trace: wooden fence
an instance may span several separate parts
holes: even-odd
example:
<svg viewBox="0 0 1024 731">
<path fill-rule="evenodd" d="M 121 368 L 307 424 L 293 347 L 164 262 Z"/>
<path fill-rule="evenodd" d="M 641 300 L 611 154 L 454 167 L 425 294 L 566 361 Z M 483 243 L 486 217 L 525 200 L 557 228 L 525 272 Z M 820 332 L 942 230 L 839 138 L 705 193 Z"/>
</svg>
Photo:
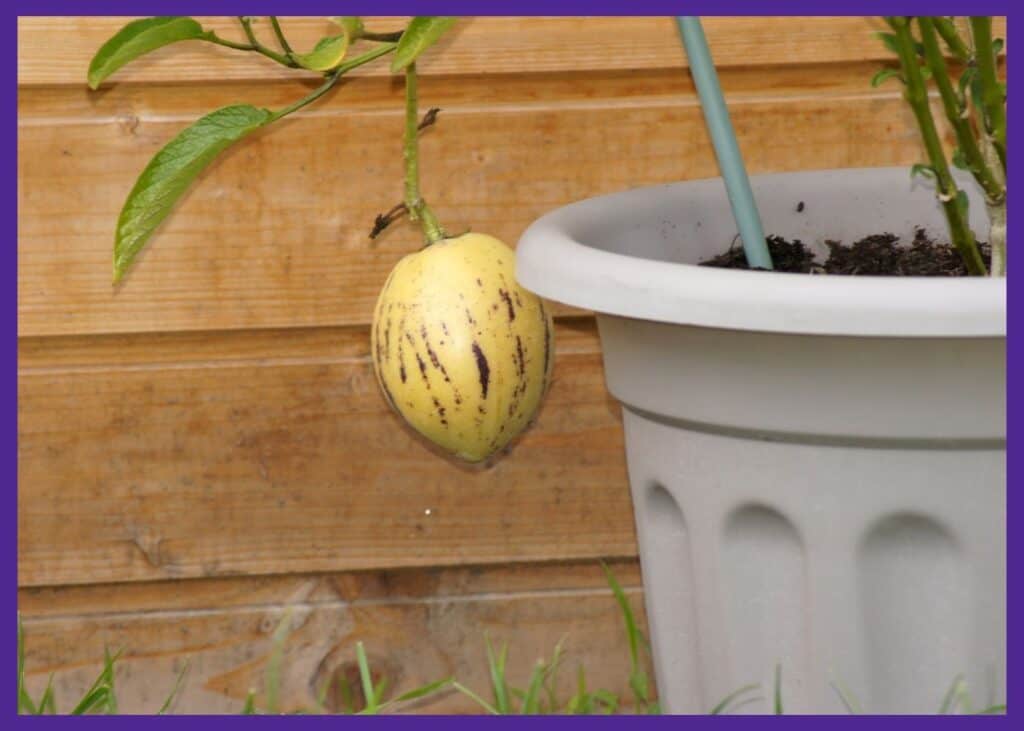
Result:
<svg viewBox="0 0 1024 731">
<path fill-rule="evenodd" d="M 372 243 L 367 236 L 375 215 L 401 199 L 402 86 L 379 65 L 357 74 L 326 100 L 245 141 L 204 173 L 120 288 L 110 286 L 112 232 L 124 197 L 150 156 L 187 123 L 212 108 L 243 101 L 274 109 L 306 94 L 312 82 L 257 56 L 194 42 L 162 50 L 125 68 L 97 93 L 85 88 L 90 55 L 126 18 L 33 18 L 19 22 L 19 602 L 26 630 L 30 688 L 38 692 L 52 671 L 64 707 L 97 673 L 104 646 L 125 648 L 119 684 L 124 711 L 155 711 L 187 658 L 191 666 L 176 711 L 238 712 L 249 688 L 261 689 L 273 631 L 289 606 L 293 631 L 284 651 L 282 706 L 311 706 L 321 683 L 352 675 L 354 640 L 365 640 L 373 663 L 399 690 L 454 673 L 474 688 L 485 689 L 484 634 L 511 642 L 510 673 L 519 679 L 566 634 L 566 689 L 583 662 L 593 683 L 627 695 L 628 654 L 620 619 L 597 562 L 608 558 L 639 611 L 642 599 L 618 408 L 605 391 L 597 332 L 587 312 L 558 307 L 555 383 L 538 422 L 507 457 L 488 470 L 469 470 L 437 458 L 403 428 L 379 395 L 368 358 L 368 325 L 375 296 L 394 261 L 419 245 L 417 233 L 404 223 Z M 716 166 L 673 23 L 667 18 L 466 18 L 421 64 L 421 104 L 444 110 L 421 144 L 425 193 L 449 229 L 490 232 L 512 244 L 534 217 L 570 201 L 627 187 L 716 175 Z M 888 55 L 874 36 L 877 18 L 710 18 L 705 22 L 744 153 L 754 172 L 914 163 L 920 158 L 916 134 L 896 83 L 872 90 L 867 81 Z M 310 47 L 329 27 L 323 19 L 284 18 L 283 25 L 297 47 Z M 433 712 L 472 711 L 469 700 L 450 694 L 423 706 Z M 202 18 L 229 38 L 239 35 L 229 18 Z M 367 25 L 393 30 L 401 20 L 380 17 Z"/>
</svg>

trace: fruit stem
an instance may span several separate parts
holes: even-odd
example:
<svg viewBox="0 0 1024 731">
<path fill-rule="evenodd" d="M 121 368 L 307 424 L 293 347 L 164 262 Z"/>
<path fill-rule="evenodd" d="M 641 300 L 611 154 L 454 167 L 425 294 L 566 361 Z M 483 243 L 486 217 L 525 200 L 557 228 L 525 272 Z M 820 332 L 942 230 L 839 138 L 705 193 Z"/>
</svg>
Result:
<svg viewBox="0 0 1024 731">
<path fill-rule="evenodd" d="M 269 16 L 274 34 L 279 44 L 287 57 L 290 61 L 295 62 L 294 52 L 286 38 L 281 27 L 277 16 Z"/>
<path fill-rule="evenodd" d="M 445 233 L 434 214 L 422 197 L 420 191 L 418 149 L 418 138 L 419 126 L 417 76 L 414 62 L 406 66 L 405 79 L 405 130 L 403 151 L 405 164 L 405 203 L 411 219 L 420 223 L 428 246 L 445 238 Z"/>
</svg>

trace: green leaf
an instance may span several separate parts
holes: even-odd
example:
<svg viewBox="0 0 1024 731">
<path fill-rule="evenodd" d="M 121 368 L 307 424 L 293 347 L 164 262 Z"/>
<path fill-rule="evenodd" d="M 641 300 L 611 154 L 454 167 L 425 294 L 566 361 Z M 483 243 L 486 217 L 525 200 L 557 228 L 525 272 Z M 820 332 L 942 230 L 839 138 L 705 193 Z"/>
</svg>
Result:
<svg viewBox="0 0 1024 731">
<path fill-rule="evenodd" d="M 883 43 L 883 45 L 891 52 L 898 55 L 899 51 L 897 41 L 895 34 L 887 32 L 879 32 L 874 35 Z"/>
<path fill-rule="evenodd" d="M 888 80 L 894 78 L 898 80 L 902 83 L 903 81 L 900 71 L 895 69 L 881 69 L 871 79 L 870 84 L 872 88 L 876 88 Z"/>
<path fill-rule="evenodd" d="M 959 103 L 962 110 L 967 104 L 967 93 L 969 89 L 973 84 L 977 77 L 978 70 L 976 66 L 968 66 L 964 71 L 958 81 Z"/>
<path fill-rule="evenodd" d="M 328 71 L 340 64 L 347 52 L 351 37 L 346 33 L 339 35 L 322 38 L 316 45 L 312 51 L 306 54 L 295 54 L 294 58 L 304 68 L 315 71 Z"/>
<path fill-rule="evenodd" d="M 910 173 L 912 178 L 919 176 L 924 178 L 935 179 L 936 175 L 934 168 L 929 165 L 921 163 L 912 165 Z"/>
<path fill-rule="evenodd" d="M 953 151 L 951 158 L 951 163 L 956 167 L 963 170 L 969 170 L 970 166 L 967 162 L 961 147 L 956 147 Z"/>
<path fill-rule="evenodd" d="M 435 16 L 416 16 L 410 22 L 398 43 L 391 65 L 392 72 L 398 72 L 403 70 L 412 63 L 428 48 L 439 40 L 457 21 L 457 17 Z"/>
<path fill-rule="evenodd" d="M 359 38 L 364 30 L 364 25 L 361 17 L 357 16 L 336 16 L 330 18 L 330 21 L 341 27 L 351 42 Z"/>
<path fill-rule="evenodd" d="M 95 89 L 108 77 L 124 65 L 139 57 L 169 44 L 185 40 L 194 40 L 203 39 L 206 35 L 199 23 L 192 18 L 180 16 L 162 16 L 142 19 L 130 22 L 101 46 L 90 63 L 87 77 L 90 88 Z"/>
<path fill-rule="evenodd" d="M 774 715 L 780 715 L 784 714 L 781 687 L 781 664 L 777 664 L 775 669 L 774 686 Z"/>
<path fill-rule="evenodd" d="M 170 693 L 158 711 L 156 715 L 163 715 L 168 712 L 175 699 L 180 691 L 184 678 L 190 667 L 190 662 L 186 661 L 184 665 L 177 675 L 174 685 Z"/>
<path fill-rule="evenodd" d="M 190 184 L 217 155 L 232 144 L 272 120 L 272 113 L 268 110 L 246 105 L 234 105 L 217 110 L 200 119 L 185 130 L 158 152 L 142 172 L 126 200 L 118 221 L 114 249 L 114 282 L 118 281 L 131 265 L 135 258 Z"/>
</svg>

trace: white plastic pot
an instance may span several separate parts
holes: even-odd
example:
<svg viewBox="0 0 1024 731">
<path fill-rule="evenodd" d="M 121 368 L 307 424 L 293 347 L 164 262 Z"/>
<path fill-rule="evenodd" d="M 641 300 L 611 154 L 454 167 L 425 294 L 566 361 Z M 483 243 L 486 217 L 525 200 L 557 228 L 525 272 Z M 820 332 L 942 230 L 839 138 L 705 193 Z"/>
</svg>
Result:
<svg viewBox="0 0 1024 731">
<path fill-rule="evenodd" d="M 1005 280 L 985 278 L 904 278 L 820 276 L 713 269 L 693 265 L 727 248 L 737 233 L 722 183 L 716 179 L 639 189 L 576 203 L 544 216 L 527 230 L 518 246 L 518 278 L 543 297 L 596 311 L 609 390 L 623 405 L 627 453 L 659 695 L 667 713 L 703 713 L 745 683 L 762 683 L 762 699 L 743 711 L 769 712 L 775 667 L 780 664 L 785 712 L 843 713 L 836 685 L 868 713 L 935 713 L 956 676 L 964 675 L 974 706 L 1005 699 Z M 821 250 L 826 239 L 847 241 L 884 231 L 910 237 L 919 224 L 941 239 L 946 228 L 933 194 L 901 168 L 839 170 L 759 176 L 752 181 L 767 233 L 798 239 Z M 985 211 L 972 187 L 972 225 L 984 233 Z"/>
</svg>

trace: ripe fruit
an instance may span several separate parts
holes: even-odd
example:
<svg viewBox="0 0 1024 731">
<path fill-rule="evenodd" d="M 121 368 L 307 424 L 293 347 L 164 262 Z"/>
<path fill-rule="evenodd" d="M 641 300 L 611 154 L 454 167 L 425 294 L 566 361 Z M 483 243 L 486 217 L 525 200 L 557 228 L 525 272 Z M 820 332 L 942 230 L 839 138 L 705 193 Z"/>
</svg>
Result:
<svg viewBox="0 0 1024 731">
<path fill-rule="evenodd" d="M 420 434 L 461 459 L 479 463 L 504 447 L 531 422 L 545 393 L 553 363 L 553 323 L 541 299 L 519 286 L 514 276 L 515 252 L 497 238 L 471 232 L 455 238 L 442 240 L 400 260 L 388 277 L 377 302 L 371 332 L 371 353 L 377 378 L 389 403 Z"/>
</svg>

